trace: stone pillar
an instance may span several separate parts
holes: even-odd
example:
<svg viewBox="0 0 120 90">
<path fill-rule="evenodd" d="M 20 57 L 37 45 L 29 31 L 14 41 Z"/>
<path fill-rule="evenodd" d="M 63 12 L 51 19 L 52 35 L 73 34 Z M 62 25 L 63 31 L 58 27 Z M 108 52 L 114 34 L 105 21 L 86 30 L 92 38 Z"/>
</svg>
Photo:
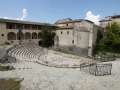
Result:
<svg viewBox="0 0 120 90">
<path fill-rule="evenodd" d="M 54 48 L 58 48 L 59 46 L 59 37 L 57 36 L 55 36 L 54 41 Z"/>
<path fill-rule="evenodd" d="M 93 30 L 91 29 L 89 33 L 89 39 L 88 52 L 88 56 L 91 57 L 92 57 L 92 52 L 93 46 L 92 48 L 93 38 Z"/>
</svg>

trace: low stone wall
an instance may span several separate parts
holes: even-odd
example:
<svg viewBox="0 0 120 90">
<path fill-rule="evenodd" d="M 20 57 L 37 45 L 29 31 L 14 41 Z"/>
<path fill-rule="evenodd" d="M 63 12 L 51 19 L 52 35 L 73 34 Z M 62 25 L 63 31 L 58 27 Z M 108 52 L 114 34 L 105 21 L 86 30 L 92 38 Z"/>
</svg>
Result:
<svg viewBox="0 0 120 90">
<path fill-rule="evenodd" d="M 64 46 L 58 46 L 60 47 L 56 48 L 56 50 L 61 51 L 67 53 L 69 53 L 81 56 L 88 56 L 88 49 L 86 48 L 82 48 L 74 46 L 68 46 L 70 47 Z"/>
<path fill-rule="evenodd" d="M 116 60 L 116 56 L 113 54 L 109 54 L 111 53 L 107 54 L 102 54 L 96 55 L 94 56 L 94 60 L 105 62 L 109 61 L 113 61 Z"/>
</svg>

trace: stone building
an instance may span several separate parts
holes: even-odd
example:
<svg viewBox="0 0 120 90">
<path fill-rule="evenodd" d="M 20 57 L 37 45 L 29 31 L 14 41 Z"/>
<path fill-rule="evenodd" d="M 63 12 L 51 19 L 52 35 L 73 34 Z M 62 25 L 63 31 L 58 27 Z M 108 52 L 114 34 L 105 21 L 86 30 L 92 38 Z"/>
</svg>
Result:
<svg viewBox="0 0 120 90">
<path fill-rule="evenodd" d="M 59 20 L 54 24 L 56 25 L 61 28 L 57 30 L 56 31 L 56 36 L 57 34 L 56 39 L 55 46 L 59 48 L 66 49 L 70 50 L 78 54 L 88 56 L 92 56 L 92 51 L 95 45 L 96 40 L 97 36 L 97 30 L 100 28 L 97 26 L 92 22 L 88 20 L 80 19 L 73 20 L 68 18 L 68 19 Z"/>
<path fill-rule="evenodd" d="M 71 20 L 73 19 L 68 19 L 58 20 L 54 25 L 52 24 L 43 23 L 27 21 L 15 20 L 4 19 L 0 19 L 0 44 L 10 43 L 11 44 L 15 44 L 23 42 L 33 42 L 38 44 L 41 39 L 41 30 L 44 30 L 45 27 L 51 27 L 49 28 L 58 27 L 58 28 L 56 31 L 54 28 L 54 31 L 56 34 L 54 45 L 55 48 L 61 48 L 67 50 L 69 50 L 76 53 L 80 55 L 88 56 L 92 56 L 92 51 L 95 45 L 96 40 L 97 36 L 97 30 L 100 28 L 97 26 L 92 22 L 88 20 L 81 19 Z"/>
<path fill-rule="evenodd" d="M 35 22 L 25 21 L 17 20 L 1 19 L 0 20 L 0 44 L 10 43 L 11 44 L 15 44 L 21 42 L 29 42 L 29 41 L 37 43 L 39 42 L 41 35 L 41 30 L 43 30 L 45 26 L 46 27 L 55 27 L 51 24 L 43 23 Z"/>
<path fill-rule="evenodd" d="M 100 21 L 100 25 L 105 31 L 105 27 L 110 24 L 114 22 L 120 23 L 120 15 L 115 15 L 113 16 L 108 16 L 101 20 Z"/>
</svg>

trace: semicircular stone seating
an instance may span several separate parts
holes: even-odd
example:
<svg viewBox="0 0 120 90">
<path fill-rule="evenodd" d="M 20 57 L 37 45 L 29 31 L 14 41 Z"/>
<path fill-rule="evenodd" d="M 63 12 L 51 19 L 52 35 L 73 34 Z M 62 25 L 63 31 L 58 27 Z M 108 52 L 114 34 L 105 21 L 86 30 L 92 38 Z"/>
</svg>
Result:
<svg viewBox="0 0 120 90">
<path fill-rule="evenodd" d="M 48 51 L 44 48 L 41 48 L 41 47 L 35 44 L 31 43 L 26 43 L 21 45 L 17 45 L 13 46 L 10 50 L 9 48 L 8 55 L 14 57 L 18 60 L 26 61 L 31 62 L 37 62 L 42 63 L 43 58 L 44 60 L 43 56 L 48 52 L 45 51 Z M 40 60 L 41 58 L 42 60 Z"/>
<path fill-rule="evenodd" d="M 25 43 L 20 45 L 15 45 L 15 46 L 9 49 L 8 54 L 10 56 L 14 57 L 19 61 L 24 61 L 37 63 L 49 66 L 56 67 L 80 67 L 80 64 L 85 63 L 95 63 L 91 60 L 86 58 L 78 58 L 80 59 L 76 58 L 77 59 L 69 57 L 72 55 L 66 55 L 68 56 L 63 55 L 60 53 L 56 53 L 55 51 L 49 50 L 46 49 L 41 47 L 34 43 Z"/>
</svg>

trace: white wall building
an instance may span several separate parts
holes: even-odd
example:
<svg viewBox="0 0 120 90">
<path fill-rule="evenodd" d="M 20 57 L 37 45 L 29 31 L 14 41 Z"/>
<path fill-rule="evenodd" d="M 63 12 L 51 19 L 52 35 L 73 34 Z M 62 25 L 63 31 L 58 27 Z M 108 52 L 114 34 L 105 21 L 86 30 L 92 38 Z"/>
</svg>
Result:
<svg viewBox="0 0 120 90">
<path fill-rule="evenodd" d="M 97 36 L 97 32 L 98 26 L 97 26 L 92 22 L 88 20 L 80 19 L 75 20 L 69 19 L 62 19 L 64 20 L 59 20 L 54 24 L 60 27 L 62 29 L 57 30 L 56 33 L 57 36 L 56 41 L 56 47 L 61 48 L 67 49 L 66 48 L 73 50 L 72 51 L 77 53 L 81 55 L 92 56 L 92 52 L 93 48 L 95 45 L 96 40 Z"/>
</svg>

